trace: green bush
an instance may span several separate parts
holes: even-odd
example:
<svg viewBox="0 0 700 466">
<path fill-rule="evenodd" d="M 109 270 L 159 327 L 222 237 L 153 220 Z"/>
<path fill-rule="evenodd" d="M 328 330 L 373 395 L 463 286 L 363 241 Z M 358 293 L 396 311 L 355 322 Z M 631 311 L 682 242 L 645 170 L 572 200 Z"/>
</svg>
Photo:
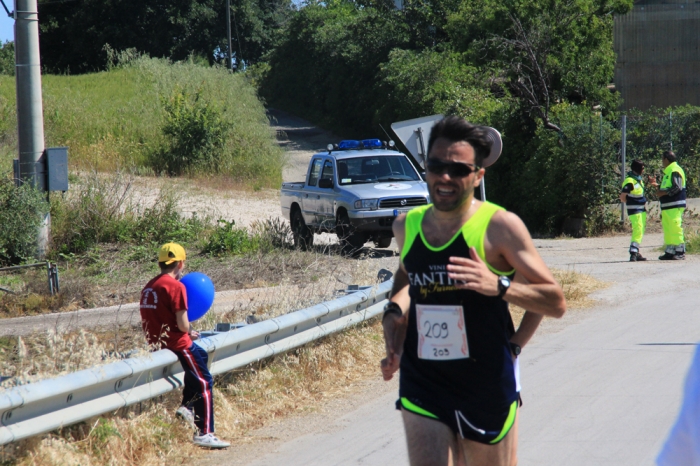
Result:
<svg viewBox="0 0 700 466">
<path fill-rule="evenodd" d="M 168 100 L 163 98 L 163 104 L 165 115 L 165 120 L 162 130 L 166 140 L 165 146 L 160 148 L 153 154 L 151 163 L 157 172 L 165 171 L 170 175 L 180 175 L 184 173 L 201 172 L 218 172 L 223 153 L 225 142 L 230 125 L 223 120 L 221 111 L 203 98 L 200 89 L 191 94 L 177 86 Z"/>
<path fill-rule="evenodd" d="M 169 241 L 188 242 L 194 241 L 209 228 L 208 219 L 197 216 L 185 218 L 177 211 L 177 197 L 173 191 L 161 190 L 152 206 L 143 208 L 131 198 L 131 182 L 121 172 L 109 177 L 93 173 L 78 183 L 66 198 L 56 196 L 52 197 L 51 209 L 52 215 L 52 248 L 55 253 L 65 254 L 85 252 L 99 243 L 116 243 L 139 244 L 164 243 Z"/>
<path fill-rule="evenodd" d="M 3 74 L 11 76 L 15 76 L 15 51 L 14 42 L 6 41 L 4 44 L 0 42 L 0 74 Z"/>
<path fill-rule="evenodd" d="M 224 219 L 219 219 L 217 228 L 212 233 L 209 237 L 208 241 L 202 251 L 202 253 L 216 256 L 231 255 L 236 255 L 259 250 L 261 245 L 259 237 L 249 234 L 245 228 L 240 228 L 235 226 L 235 221 L 228 221 Z"/>
<path fill-rule="evenodd" d="M 1 177 L 0 185 L 0 265 L 16 264 L 30 258 L 36 253 L 37 237 L 37 230 L 48 210 L 48 206 L 42 193 L 25 184 L 19 188 L 15 186 L 14 182 L 6 177 Z"/>
<path fill-rule="evenodd" d="M 600 115 L 596 115 L 583 105 L 561 104 L 553 109 L 554 120 L 564 132 L 559 133 L 538 127 L 530 147 L 531 157 L 520 168 L 519 175 L 510 193 L 522 200 L 516 204 L 517 211 L 534 231 L 552 233 L 559 232 L 566 217 L 595 219 L 596 224 L 605 225 L 604 218 L 596 214 L 596 209 L 604 204 L 613 202 L 619 193 L 619 167 L 616 154 L 619 148 L 620 131 Z M 594 231 L 600 227 L 587 226 Z"/>
</svg>

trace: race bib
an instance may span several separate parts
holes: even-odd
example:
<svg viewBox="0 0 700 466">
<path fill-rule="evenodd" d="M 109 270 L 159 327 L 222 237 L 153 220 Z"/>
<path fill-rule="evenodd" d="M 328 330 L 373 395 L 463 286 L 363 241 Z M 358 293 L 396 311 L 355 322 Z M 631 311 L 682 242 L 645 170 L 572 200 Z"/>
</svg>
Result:
<svg viewBox="0 0 700 466">
<path fill-rule="evenodd" d="M 469 357 L 469 351 L 462 306 L 430 305 L 424 305 L 416 304 L 416 310 L 418 333 L 418 357 L 427 360 L 445 360 L 464 359 Z"/>
</svg>

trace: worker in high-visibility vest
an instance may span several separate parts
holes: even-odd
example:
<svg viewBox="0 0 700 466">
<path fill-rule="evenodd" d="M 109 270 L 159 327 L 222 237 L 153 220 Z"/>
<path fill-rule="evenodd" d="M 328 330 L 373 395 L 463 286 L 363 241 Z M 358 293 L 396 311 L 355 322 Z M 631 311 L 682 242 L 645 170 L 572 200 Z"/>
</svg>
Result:
<svg viewBox="0 0 700 466">
<path fill-rule="evenodd" d="M 682 225 L 682 216 L 686 206 L 686 177 L 684 171 L 676 162 L 676 155 L 671 151 L 665 151 L 662 156 L 662 163 L 664 170 L 663 178 L 660 186 L 656 185 L 656 180 L 650 181 L 652 185 L 658 188 L 657 195 L 659 199 L 662 217 L 662 223 L 664 235 L 665 253 L 658 258 L 662 260 L 685 260 L 685 252 L 684 235 Z"/>
<path fill-rule="evenodd" d="M 646 201 L 644 193 L 644 184 L 642 179 L 642 175 L 644 168 L 644 163 L 638 160 L 634 160 L 631 165 L 631 171 L 627 175 L 622 184 L 622 190 L 619 197 L 622 203 L 626 203 L 627 213 L 632 226 L 632 233 L 631 242 L 629 250 L 630 256 L 630 261 L 644 261 L 648 260 L 640 253 L 640 247 L 646 226 L 647 214 L 645 207 Z"/>
</svg>

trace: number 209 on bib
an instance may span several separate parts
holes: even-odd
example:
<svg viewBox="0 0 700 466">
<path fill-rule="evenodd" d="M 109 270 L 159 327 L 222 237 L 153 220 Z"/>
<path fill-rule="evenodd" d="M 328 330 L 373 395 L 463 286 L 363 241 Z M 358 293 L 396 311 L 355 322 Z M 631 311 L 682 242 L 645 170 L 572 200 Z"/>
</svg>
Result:
<svg viewBox="0 0 700 466">
<path fill-rule="evenodd" d="M 445 360 L 464 359 L 469 357 L 469 350 L 462 306 L 428 305 L 417 304 L 416 309 L 418 332 L 418 357 L 427 360 Z"/>
</svg>

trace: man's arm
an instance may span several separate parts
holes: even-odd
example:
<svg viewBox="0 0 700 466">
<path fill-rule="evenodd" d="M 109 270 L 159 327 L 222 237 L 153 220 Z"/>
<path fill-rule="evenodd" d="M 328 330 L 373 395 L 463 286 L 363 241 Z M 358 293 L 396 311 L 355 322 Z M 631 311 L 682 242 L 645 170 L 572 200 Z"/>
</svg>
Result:
<svg viewBox="0 0 700 466">
<path fill-rule="evenodd" d="M 519 326 L 511 338 L 510 341 L 518 345 L 523 349 L 534 335 L 544 316 L 541 314 L 534 313 L 526 310 L 521 321 Z M 527 283 L 527 282 L 522 275 L 516 274 L 514 278 L 514 282 Z"/>
<path fill-rule="evenodd" d="M 394 373 L 398 370 L 408 323 L 408 312 L 410 305 L 410 298 L 408 292 L 409 282 L 408 275 L 400 260 L 398 271 L 395 273 L 390 300 L 399 305 L 402 311 L 401 315 L 390 313 L 382 320 L 385 341 L 386 357 L 382 360 L 380 365 L 384 381 L 392 380 Z M 405 238 L 405 214 L 395 220 L 392 228 L 400 252 L 402 251 Z"/>
<path fill-rule="evenodd" d="M 628 183 L 628 184 L 624 186 L 619 196 L 619 198 L 622 203 L 626 203 L 627 195 L 629 193 L 633 190 L 634 186 L 630 183 Z"/>
<path fill-rule="evenodd" d="M 178 328 L 181 332 L 189 334 L 192 337 L 197 338 L 200 334 L 196 331 L 191 329 L 187 314 L 187 310 L 179 310 L 181 311 L 176 311 L 175 315 Z"/>
<path fill-rule="evenodd" d="M 184 333 L 189 333 L 190 327 L 187 314 L 187 310 L 180 310 L 175 313 L 177 325 L 179 330 Z"/>
<path fill-rule="evenodd" d="M 505 264 L 512 268 L 525 279 L 525 283 L 515 280 L 502 298 L 529 311 L 545 316 L 562 317 L 566 310 L 566 302 L 561 288 L 537 252 L 529 233 L 521 219 L 511 212 L 498 212 L 493 216 L 488 232 L 488 237 L 493 256 L 499 255 L 505 260 Z M 488 296 L 497 296 L 499 292 L 498 287 L 498 278 L 479 257 L 476 250 L 471 248 L 471 258 L 451 257 L 448 269 L 450 278 L 464 282 L 457 288 L 473 290 Z"/>
<path fill-rule="evenodd" d="M 671 187 L 665 192 L 665 195 L 674 196 L 680 192 L 682 188 L 682 179 L 679 173 L 674 172 L 671 179 L 672 183 Z"/>
</svg>

